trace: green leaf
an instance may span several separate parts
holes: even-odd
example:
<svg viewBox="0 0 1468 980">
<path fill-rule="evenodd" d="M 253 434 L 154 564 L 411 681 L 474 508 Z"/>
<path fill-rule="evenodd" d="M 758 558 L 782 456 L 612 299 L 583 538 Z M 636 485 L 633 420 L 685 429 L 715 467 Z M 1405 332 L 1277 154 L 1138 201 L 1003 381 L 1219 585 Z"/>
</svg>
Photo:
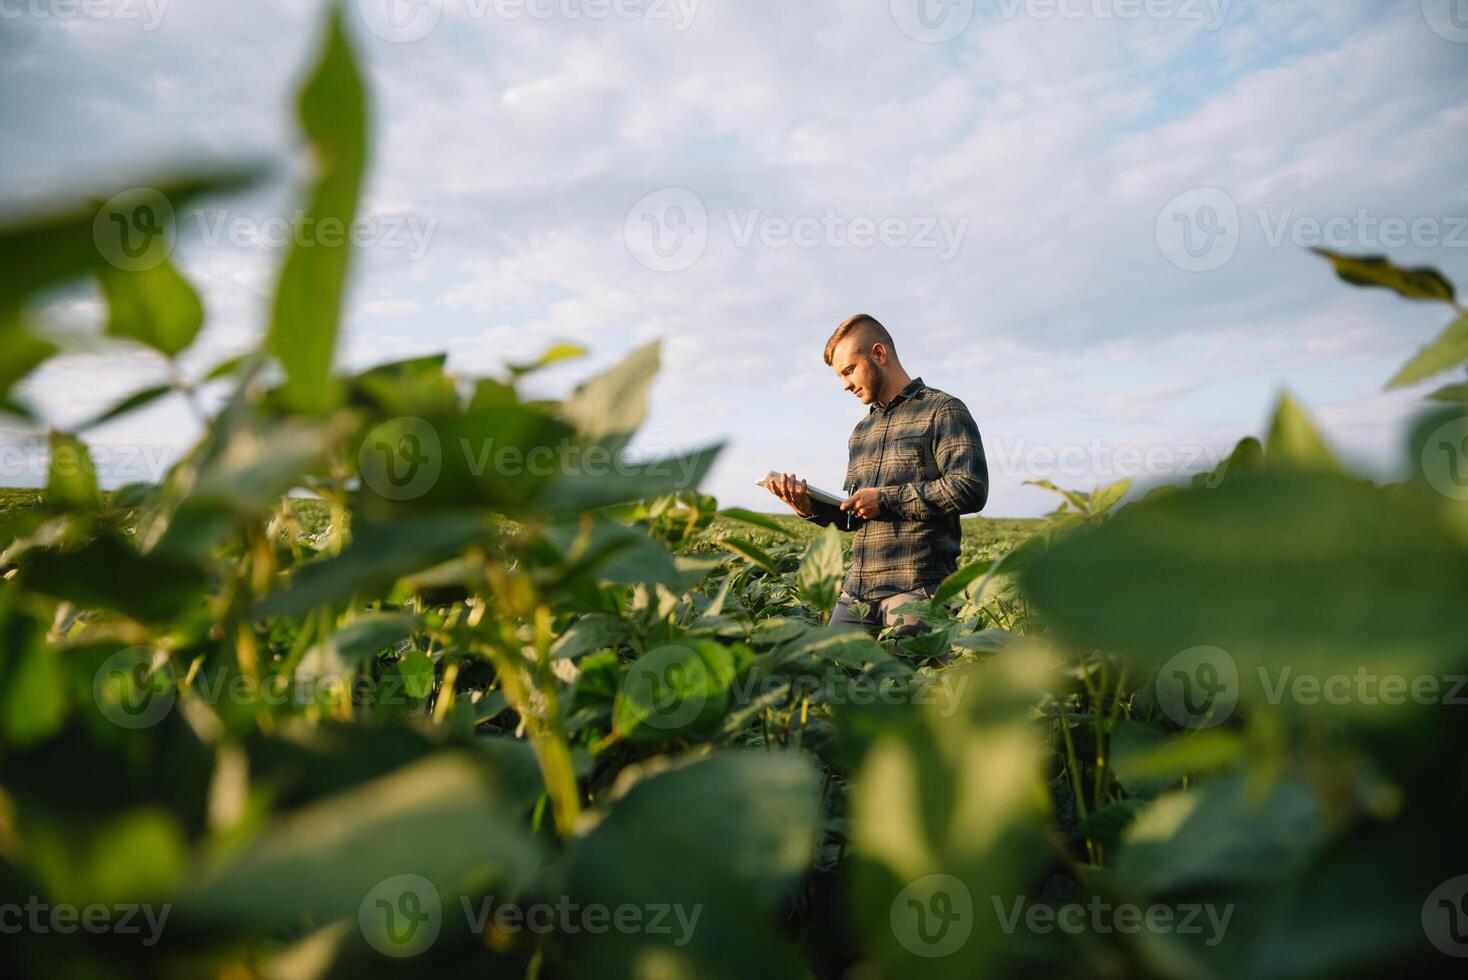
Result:
<svg viewBox="0 0 1468 980">
<path fill-rule="evenodd" d="M 370 782 L 310 804 L 270 823 L 243 851 L 177 900 L 176 918 L 182 924 L 259 932 L 294 926 L 305 920 L 323 922 L 345 917 L 357 921 L 359 910 L 377 895 L 393 906 L 410 889 L 420 902 L 439 903 L 444 919 L 460 912 L 460 897 L 477 886 L 492 885 L 512 894 L 529 879 L 540 859 L 538 846 L 522 830 L 497 779 L 476 760 L 456 754 L 434 755 Z M 397 879 L 402 888 L 379 888 L 389 879 Z"/>
<path fill-rule="evenodd" d="M 269 336 L 269 346 L 286 373 L 285 399 L 299 410 L 322 414 L 334 407 L 337 396 L 331 374 L 352 250 L 348 232 L 356 213 L 368 152 L 368 108 L 361 75 L 340 5 L 331 5 L 324 46 L 316 68 L 300 94 L 297 114 L 310 143 L 316 172 L 301 222 L 312 239 L 293 241 L 277 286 Z M 328 238 L 322 228 L 338 228 L 341 234 Z"/>
<path fill-rule="evenodd" d="M 1464 314 L 1452 323 L 1433 341 L 1421 349 L 1387 384 L 1387 388 L 1397 388 L 1412 384 L 1468 361 L 1468 314 Z"/>
<path fill-rule="evenodd" d="M 626 625 L 617 617 L 605 614 L 590 614 L 579 619 L 556 640 L 550 651 L 552 658 L 575 660 L 602 648 L 617 647 L 629 637 Z"/>
<path fill-rule="evenodd" d="M 23 746 L 46 739 L 60 727 L 66 712 L 66 679 L 59 660 L 43 644 L 43 633 L 38 623 L 15 607 L 11 601 L 12 589 L 0 590 L 0 732 L 10 745 Z"/>
<path fill-rule="evenodd" d="M 477 513 L 447 513 L 395 521 L 387 525 L 367 524 L 358 529 L 350 544 L 338 555 L 301 565 L 287 589 L 267 597 L 256 610 L 258 616 L 300 616 L 316 608 L 333 606 L 359 592 L 369 594 L 385 590 L 400 578 L 454 557 L 472 544 L 487 542 L 493 534 L 483 517 Z"/>
<path fill-rule="evenodd" d="M 1353 257 L 1318 248 L 1314 252 L 1328 260 L 1342 280 L 1356 286 L 1387 288 L 1408 299 L 1452 302 L 1455 297 L 1453 285 L 1437 270 L 1429 267 L 1407 268 L 1395 266 L 1384 256 L 1369 256 Z"/>
<path fill-rule="evenodd" d="M 128 544 L 113 536 L 97 538 L 75 550 L 39 549 L 26 552 L 17 577 L 23 588 L 90 607 L 114 610 L 142 622 L 161 622 L 179 615 L 203 600 L 207 582 L 203 571 L 195 565 L 172 561 L 161 556 L 141 555 Z"/>
<path fill-rule="evenodd" d="M 1034 561 L 1023 578 L 1025 591 L 1041 613 L 1066 636 L 1083 644 L 1131 654 L 1155 668 L 1180 652 L 1202 645 L 1219 646 L 1238 662 L 1240 676 L 1251 683 L 1260 668 L 1347 674 L 1360 668 L 1395 672 L 1432 672 L 1462 662 L 1461 597 L 1468 592 L 1468 547 L 1446 526 L 1440 505 L 1417 487 L 1391 492 L 1337 475 L 1281 473 L 1228 482 L 1214 490 L 1190 490 L 1130 507 L 1111 521 L 1067 535 Z"/>
<path fill-rule="evenodd" d="M 1191 482 L 1194 487 L 1204 486 L 1215 487 L 1226 481 L 1262 471 L 1265 467 L 1265 457 L 1263 445 L 1255 438 L 1251 436 L 1241 439 L 1229 456 L 1224 460 L 1209 474 L 1196 474 Z"/>
<path fill-rule="evenodd" d="M 558 511 L 578 511 L 649 498 L 697 488 L 723 448 L 723 443 L 646 462 L 631 463 L 623 460 L 616 461 L 604 473 L 601 467 L 582 466 L 560 473 L 547 489 L 541 501 L 544 507 Z"/>
<path fill-rule="evenodd" d="M 173 387 L 166 384 L 143 389 L 128 396 L 113 406 L 87 421 L 77 427 L 78 431 L 91 429 L 128 414 L 172 393 Z"/>
<path fill-rule="evenodd" d="M 1107 805 L 1089 815 L 1077 828 L 1080 834 L 1107 847 L 1112 846 L 1145 806 L 1145 801 L 1134 799 L 1123 799 Z"/>
<path fill-rule="evenodd" d="M 170 213 L 202 194 L 240 189 L 254 182 L 262 174 L 260 168 L 243 168 L 183 177 L 159 175 L 136 177 L 106 192 L 72 195 L 73 203 L 15 224 L 0 227 L 0 267 L 7 271 L 0 283 L 0 319 L 21 306 L 25 298 L 104 267 L 108 260 L 101 249 L 117 245 L 103 237 L 111 230 L 103 223 L 112 213 L 98 208 L 102 202 L 119 200 L 130 192 L 136 197 L 167 206 Z M 155 225 L 171 226 L 172 213 L 154 216 Z"/>
<path fill-rule="evenodd" d="M 168 260 L 141 271 L 129 271 L 106 265 L 99 268 L 98 281 L 110 309 L 106 331 L 108 335 L 136 340 L 172 358 L 184 350 L 193 342 L 204 322 L 204 308 L 197 292 Z"/>
<path fill-rule="evenodd" d="M 406 692 L 412 697 L 421 699 L 427 698 L 432 691 L 434 676 L 434 666 L 430 657 L 421 651 L 413 650 L 406 653 L 398 663 L 398 668 L 403 678 Z"/>
<path fill-rule="evenodd" d="M 1468 383 L 1459 383 L 1445 386 L 1434 391 L 1426 397 L 1431 400 L 1443 402 L 1468 402 Z"/>
<path fill-rule="evenodd" d="M 647 393 L 660 366 L 660 344 L 653 343 L 636 350 L 612 369 L 585 382 L 576 388 L 563 404 L 562 413 L 583 439 L 619 450 L 625 446 L 642 423 L 646 413 Z"/>
<path fill-rule="evenodd" d="M 1301 406 L 1286 392 L 1279 398 L 1269 430 L 1265 452 L 1266 467 L 1273 470 L 1341 472 L 1341 466 L 1319 431 Z"/>
<path fill-rule="evenodd" d="M 1184 889 L 1232 883 L 1268 884 L 1308 865 L 1325 841 L 1317 795 L 1308 784 L 1294 780 L 1280 781 L 1264 795 L 1251 791 L 1246 774 L 1236 774 L 1209 781 L 1199 787 L 1159 797 L 1137 816 L 1124 835 L 1125 845 L 1116 858 L 1115 873 L 1119 883 L 1138 894 L 1152 896 Z"/>
<path fill-rule="evenodd" d="M 813 608 L 825 613 L 833 609 L 837 603 L 840 586 L 844 572 L 844 563 L 839 532 L 834 525 L 828 525 L 820 536 L 808 546 L 802 558 L 801 565 L 796 577 L 796 586 L 802 600 Z"/>
<path fill-rule="evenodd" d="M 771 516 L 735 507 L 723 509 L 717 512 L 719 516 L 762 528 L 787 538 L 793 538 L 795 534 Z"/>
<path fill-rule="evenodd" d="M 943 580 L 938 587 L 930 601 L 933 608 L 940 608 L 950 599 L 960 594 L 975 580 L 989 571 L 996 563 L 992 560 L 985 560 L 968 564 L 958 569 Z"/>
<path fill-rule="evenodd" d="M 535 360 L 531 362 L 507 365 L 511 375 L 517 378 L 540 370 L 560 362 L 585 356 L 588 352 L 584 347 L 570 343 L 559 343 L 550 347 Z"/>
<path fill-rule="evenodd" d="M 983 664 L 944 671 L 934 683 L 937 695 L 900 724 L 884 724 L 866 751 L 850 789 L 850 820 L 858 927 L 883 976 L 953 978 L 998 975 L 993 967 L 1012 944 L 994 913 L 990 898 L 1027 895 L 1045 871 L 1049 859 L 1043 831 L 1049 800 L 1040 775 L 1046 753 L 1035 736 L 1029 708 L 1048 679 L 1042 657 L 1018 653 Z"/>
<path fill-rule="evenodd" d="M 635 976 L 638 964 L 656 963 L 666 975 L 720 978 L 762 977 L 774 980 L 810 973 L 778 924 L 778 911 L 809 865 L 818 830 L 818 781 L 810 765 L 797 753 L 723 752 L 637 781 L 589 833 L 571 843 L 566 882 L 575 900 L 609 907 L 661 905 L 681 910 L 684 919 L 669 915 L 671 927 L 666 933 L 616 931 L 566 936 L 576 975 Z"/>
<path fill-rule="evenodd" d="M 1088 506 L 1089 512 L 1095 515 L 1104 515 L 1122 499 L 1131 488 L 1133 482 L 1129 479 L 1124 479 L 1108 485 L 1098 488 L 1091 493 L 1088 500 Z"/>
<path fill-rule="evenodd" d="M 772 574 L 779 575 L 779 569 L 774 559 L 756 545 L 746 540 L 738 538 L 724 538 L 718 544 L 725 549 L 745 558 L 757 566 Z"/>
<path fill-rule="evenodd" d="M 100 499 L 95 465 L 85 444 L 73 436 L 53 430 L 50 441 L 51 452 L 46 497 L 46 506 L 59 510 L 89 510 L 98 506 Z"/>
<path fill-rule="evenodd" d="M 29 333 L 17 315 L 9 315 L 0 307 L 0 349 L 4 349 L 4 357 L 0 359 L 0 409 L 9 408 L 13 414 L 21 414 L 16 406 L 5 406 L 13 387 L 58 351 L 56 346 Z"/>
<path fill-rule="evenodd" d="M 613 710 L 614 728 L 621 737 L 632 742 L 664 742 L 709 734 L 724 716 L 735 671 L 734 659 L 728 648 L 713 640 L 695 640 L 682 644 L 667 644 L 648 651 L 631 664 L 616 697 Z"/>
</svg>

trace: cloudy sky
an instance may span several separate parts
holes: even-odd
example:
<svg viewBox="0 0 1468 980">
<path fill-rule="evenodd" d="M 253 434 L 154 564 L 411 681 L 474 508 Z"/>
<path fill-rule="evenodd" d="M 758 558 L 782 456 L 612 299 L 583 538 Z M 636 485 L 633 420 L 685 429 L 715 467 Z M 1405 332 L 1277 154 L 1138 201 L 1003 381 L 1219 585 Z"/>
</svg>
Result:
<svg viewBox="0 0 1468 980">
<path fill-rule="evenodd" d="M 591 348 L 591 358 L 544 374 L 537 390 L 552 395 L 637 345 L 661 337 L 665 365 L 639 445 L 648 452 L 728 440 L 708 488 L 727 504 L 780 506 L 750 482 L 775 467 L 835 488 L 844 472 L 846 436 L 864 410 L 821 361 L 823 340 L 846 315 L 869 311 L 889 325 L 909 372 L 965 400 L 979 422 L 991 460 L 990 515 L 1038 515 L 1052 504 L 1027 478 L 1085 488 L 1128 475 L 1143 483 L 1207 465 L 1244 433 L 1258 432 L 1278 391 L 1288 388 L 1310 405 L 1342 452 L 1383 473 L 1396 464 L 1401 428 L 1429 386 L 1385 394 L 1381 382 L 1448 321 L 1446 309 L 1340 285 L 1306 247 L 1317 244 L 1437 266 L 1468 289 L 1468 2 L 1457 0 L 452 0 L 350 0 L 349 20 L 372 79 L 374 135 L 363 246 L 346 317 L 344 355 L 353 366 L 446 349 L 453 369 L 472 375 L 569 339 Z M 258 338 L 281 250 L 269 240 L 294 207 L 304 163 L 292 111 L 293 90 L 318 41 L 319 7 L 301 0 L 0 0 L 0 198 L 11 213 L 201 160 L 275 159 L 274 177 L 254 193 L 181 213 L 177 261 L 204 293 L 211 324 L 184 364 L 196 372 Z M 103 312 L 93 293 L 50 296 L 44 313 L 69 336 L 68 350 L 22 389 L 50 424 L 70 424 L 164 375 L 156 357 L 95 339 Z M 197 434 L 183 405 L 166 403 L 92 433 L 113 483 L 133 479 Z M 16 455 L 9 455 L 4 483 L 35 482 Z M 0 420 L 4 443 L 26 443 L 14 420 Z"/>
</svg>

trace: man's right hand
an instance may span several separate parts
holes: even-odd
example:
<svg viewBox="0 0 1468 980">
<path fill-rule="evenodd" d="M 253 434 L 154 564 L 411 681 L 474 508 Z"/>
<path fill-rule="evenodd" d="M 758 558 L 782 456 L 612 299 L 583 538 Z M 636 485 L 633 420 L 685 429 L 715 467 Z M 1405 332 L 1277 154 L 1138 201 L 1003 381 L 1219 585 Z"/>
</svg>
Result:
<svg viewBox="0 0 1468 980">
<path fill-rule="evenodd" d="M 767 484 L 767 488 L 776 496 L 788 504 L 802 517 L 810 517 L 813 513 L 813 507 L 808 491 L 808 482 L 804 480 L 797 480 L 793 474 L 781 474 Z"/>
</svg>

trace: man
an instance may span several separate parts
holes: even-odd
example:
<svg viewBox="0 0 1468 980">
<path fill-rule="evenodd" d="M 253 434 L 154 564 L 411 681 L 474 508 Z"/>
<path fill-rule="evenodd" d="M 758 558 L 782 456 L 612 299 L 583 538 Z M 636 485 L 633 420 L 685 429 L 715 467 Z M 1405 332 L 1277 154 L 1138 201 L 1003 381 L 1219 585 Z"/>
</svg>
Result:
<svg viewBox="0 0 1468 980">
<path fill-rule="evenodd" d="M 872 630 L 902 622 L 898 633 L 915 633 L 921 625 L 894 612 L 905 603 L 928 600 L 939 582 L 956 569 L 960 548 L 960 514 L 980 511 L 987 500 L 988 472 L 979 431 L 963 402 L 910 376 L 899 360 L 891 335 L 874 317 L 859 313 L 841 324 L 826 343 L 824 356 L 844 388 L 870 407 L 851 434 L 845 490 L 849 495 L 838 507 L 811 501 L 807 482 L 787 473 L 768 484 L 772 492 L 812 523 L 854 531 L 852 562 L 830 625 L 856 622 Z M 863 617 L 849 608 L 858 599 L 868 607 Z"/>
</svg>

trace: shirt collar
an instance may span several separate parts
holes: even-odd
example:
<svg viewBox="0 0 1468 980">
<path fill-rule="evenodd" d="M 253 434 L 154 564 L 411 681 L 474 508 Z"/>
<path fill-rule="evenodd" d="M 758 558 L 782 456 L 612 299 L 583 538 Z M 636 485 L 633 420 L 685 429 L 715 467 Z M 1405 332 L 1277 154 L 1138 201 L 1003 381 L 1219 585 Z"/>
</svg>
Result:
<svg viewBox="0 0 1468 980">
<path fill-rule="evenodd" d="M 883 409 L 884 413 L 889 411 L 900 401 L 914 397 L 920 389 L 924 386 L 921 377 L 915 377 L 904 388 L 895 395 Z M 880 407 L 874 403 L 869 410 L 869 415 Z"/>
</svg>

